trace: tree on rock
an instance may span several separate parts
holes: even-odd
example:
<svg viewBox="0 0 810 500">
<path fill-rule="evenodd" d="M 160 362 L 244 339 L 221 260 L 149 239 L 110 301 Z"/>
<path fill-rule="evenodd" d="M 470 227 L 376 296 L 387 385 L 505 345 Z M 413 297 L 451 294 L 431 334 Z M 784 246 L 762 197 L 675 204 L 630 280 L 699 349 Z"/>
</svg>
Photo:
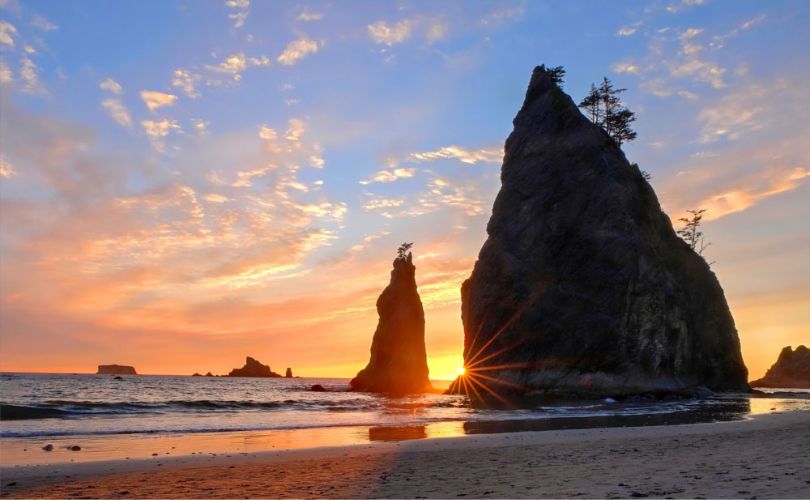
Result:
<svg viewBox="0 0 810 500">
<path fill-rule="evenodd" d="M 413 242 L 409 243 L 406 242 L 401 244 L 397 251 L 397 257 L 400 259 L 404 259 L 406 258 L 408 253 L 412 247 L 414 243 Z"/>
<path fill-rule="evenodd" d="M 546 71 L 553 83 L 562 88 L 564 81 L 564 77 L 566 73 L 565 69 L 561 66 L 557 66 L 555 67 L 547 68 Z"/>
<path fill-rule="evenodd" d="M 577 105 L 586 110 L 591 121 L 600 126 L 619 146 L 636 138 L 638 134 L 629 126 L 636 119 L 634 113 L 625 107 L 619 95 L 627 90 L 623 88 L 615 88 L 613 83 L 606 76 L 598 87 L 592 83 L 590 93 Z"/>
<path fill-rule="evenodd" d="M 679 218 L 679 221 L 683 223 L 683 227 L 677 230 L 677 234 L 688 244 L 692 250 L 696 251 L 699 255 L 703 256 L 703 251 L 712 244 L 705 241 L 703 232 L 699 229 L 702 223 L 702 218 L 708 209 L 694 209 L 686 211 L 692 216 Z"/>
</svg>

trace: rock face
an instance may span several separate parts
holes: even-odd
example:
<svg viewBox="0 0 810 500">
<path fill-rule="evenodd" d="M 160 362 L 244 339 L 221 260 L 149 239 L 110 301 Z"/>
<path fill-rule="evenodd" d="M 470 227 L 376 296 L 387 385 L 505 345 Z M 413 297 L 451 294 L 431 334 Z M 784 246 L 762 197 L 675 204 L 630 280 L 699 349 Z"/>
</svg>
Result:
<svg viewBox="0 0 810 500">
<path fill-rule="evenodd" d="M 110 365 L 98 365 L 98 369 L 97 374 L 120 375 L 137 375 L 136 370 L 132 366 L 112 364 Z"/>
<path fill-rule="evenodd" d="M 386 393 L 417 393 L 432 390 L 428 377 L 425 343 L 425 325 L 424 312 L 415 281 L 415 267 L 412 261 L 412 254 L 394 260 L 389 284 L 378 298 L 376 305 L 379 316 L 378 324 L 373 337 L 370 360 L 368 364 L 350 383 L 353 390 Z"/>
<path fill-rule="evenodd" d="M 293 378 L 293 374 L 292 369 L 288 367 L 286 370 L 285 375 L 286 378 Z"/>
<path fill-rule="evenodd" d="M 775 364 L 768 370 L 763 378 L 751 382 L 752 387 L 793 388 L 810 388 L 810 349 L 801 344 L 793 351 L 789 345 L 783 348 Z"/>
<path fill-rule="evenodd" d="M 251 357 L 246 357 L 245 365 L 241 368 L 235 368 L 227 375 L 230 377 L 282 377 L 277 373 L 273 372 L 268 365 L 261 364 L 260 362 Z"/>
<path fill-rule="evenodd" d="M 573 101 L 551 79 L 542 66 L 534 70 L 522 108 L 513 121 L 514 129 L 506 142 L 501 176 L 502 184 L 487 228 L 488 236 L 469 279 L 462 284 L 462 315 L 465 337 L 464 356 L 467 373 L 464 378 L 484 394 L 484 387 L 501 394 L 557 393 L 587 395 L 619 395 L 665 391 L 686 391 L 702 386 L 718 391 L 750 391 L 737 332 L 720 284 L 705 261 L 675 234 L 669 218 L 662 212 L 657 197 L 636 166 L 631 166 L 616 143 L 600 128 L 583 116 Z M 466 385 L 460 380 L 450 390 L 460 391 Z"/>
</svg>

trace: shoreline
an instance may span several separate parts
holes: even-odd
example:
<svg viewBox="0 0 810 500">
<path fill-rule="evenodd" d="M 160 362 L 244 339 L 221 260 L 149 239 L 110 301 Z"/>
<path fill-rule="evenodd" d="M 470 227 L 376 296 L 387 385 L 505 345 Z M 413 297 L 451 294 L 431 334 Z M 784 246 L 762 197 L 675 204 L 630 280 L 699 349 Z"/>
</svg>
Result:
<svg viewBox="0 0 810 500">
<path fill-rule="evenodd" d="M 681 401 L 669 402 L 675 406 L 667 410 L 662 407 L 638 408 L 638 412 L 622 413 L 627 409 L 620 404 L 605 406 L 601 415 L 568 415 L 561 413 L 551 416 L 536 417 L 500 418 L 496 415 L 474 419 L 464 418 L 428 421 L 417 419 L 394 422 L 358 423 L 304 427 L 197 431 L 79 434 L 0 437 L 0 471 L 53 464 L 145 459 L 224 454 L 253 453 L 269 451 L 359 445 L 380 441 L 400 441 L 517 432 L 576 429 L 672 425 L 732 421 L 775 412 L 810 411 L 810 400 L 802 398 L 725 397 L 713 400 L 704 400 L 705 406 L 690 400 L 688 409 Z M 81 451 L 69 451 L 72 446 L 79 446 Z M 42 451 L 46 445 L 52 446 L 52 451 Z"/>
<path fill-rule="evenodd" d="M 459 495 L 478 497 L 624 497 L 637 495 L 693 497 L 807 497 L 810 493 L 810 480 L 804 476 L 810 467 L 810 411 L 795 411 L 760 415 L 729 422 L 639 427 L 613 427 L 472 435 L 255 452 L 154 457 L 150 459 L 66 463 L 1 469 L 0 497 L 57 497 L 80 496 L 103 497 L 225 497 L 244 496 L 299 497 L 455 497 Z"/>
</svg>

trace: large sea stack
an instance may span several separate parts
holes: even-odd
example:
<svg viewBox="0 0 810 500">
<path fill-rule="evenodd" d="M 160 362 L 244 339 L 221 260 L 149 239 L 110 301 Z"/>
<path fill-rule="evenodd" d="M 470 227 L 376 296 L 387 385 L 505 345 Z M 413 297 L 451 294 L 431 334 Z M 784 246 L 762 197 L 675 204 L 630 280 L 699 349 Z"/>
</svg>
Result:
<svg viewBox="0 0 810 500">
<path fill-rule="evenodd" d="M 401 256 L 394 260 L 389 284 L 378 298 L 376 305 L 379 316 L 378 324 L 373 337 L 370 360 L 368 364 L 350 383 L 353 390 L 370 392 L 403 394 L 424 392 L 432 389 L 428 376 L 425 343 L 425 323 L 423 307 L 417 289 L 415 278 L 415 268 L 410 251 L 406 256 Z"/>
<path fill-rule="evenodd" d="M 751 382 L 751 386 L 758 387 L 783 388 L 810 388 L 810 349 L 803 345 L 800 345 L 793 351 L 789 345 L 783 348 L 775 364 L 768 370 L 763 378 Z"/>
<path fill-rule="evenodd" d="M 636 165 L 631 165 L 618 145 L 599 127 L 587 119 L 542 66 L 535 69 L 522 107 L 513 122 L 514 129 L 506 142 L 501 177 L 502 184 L 487 229 L 488 234 L 470 278 L 462 284 L 462 315 L 465 337 L 466 383 L 455 383 L 452 389 L 476 386 L 479 393 L 487 394 L 482 385 L 499 394 L 625 395 L 649 392 L 689 392 L 706 388 L 717 391 L 748 391 L 747 370 L 742 359 L 738 335 L 720 284 L 707 263 L 676 235 L 654 192 Z"/>
</svg>

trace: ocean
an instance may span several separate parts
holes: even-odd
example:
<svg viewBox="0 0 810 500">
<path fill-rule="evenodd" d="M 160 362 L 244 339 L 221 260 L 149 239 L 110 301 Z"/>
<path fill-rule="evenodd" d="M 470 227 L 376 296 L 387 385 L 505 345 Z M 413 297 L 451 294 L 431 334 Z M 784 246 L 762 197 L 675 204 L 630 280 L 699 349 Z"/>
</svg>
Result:
<svg viewBox="0 0 810 500">
<path fill-rule="evenodd" d="M 741 419 L 759 413 L 810 409 L 810 391 L 800 391 L 757 398 L 744 395 L 726 396 L 705 400 L 615 402 L 611 400 L 546 404 L 525 408 L 474 408 L 463 395 L 428 394 L 396 398 L 348 391 L 348 379 L 286 378 L 241 378 L 137 375 L 132 376 L 45 374 L 2 373 L 0 379 L 0 441 L 4 452 L 3 466 L 8 466 L 13 450 L 37 449 L 50 439 L 62 443 L 105 443 L 104 439 L 164 436 L 202 436 L 208 434 L 274 432 L 308 429 L 328 438 L 313 441 L 315 445 L 350 428 L 359 430 L 350 441 L 400 439 L 493 432 L 618 425 L 644 425 Z M 328 392 L 311 392 L 310 386 L 322 384 Z"/>
</svg>

